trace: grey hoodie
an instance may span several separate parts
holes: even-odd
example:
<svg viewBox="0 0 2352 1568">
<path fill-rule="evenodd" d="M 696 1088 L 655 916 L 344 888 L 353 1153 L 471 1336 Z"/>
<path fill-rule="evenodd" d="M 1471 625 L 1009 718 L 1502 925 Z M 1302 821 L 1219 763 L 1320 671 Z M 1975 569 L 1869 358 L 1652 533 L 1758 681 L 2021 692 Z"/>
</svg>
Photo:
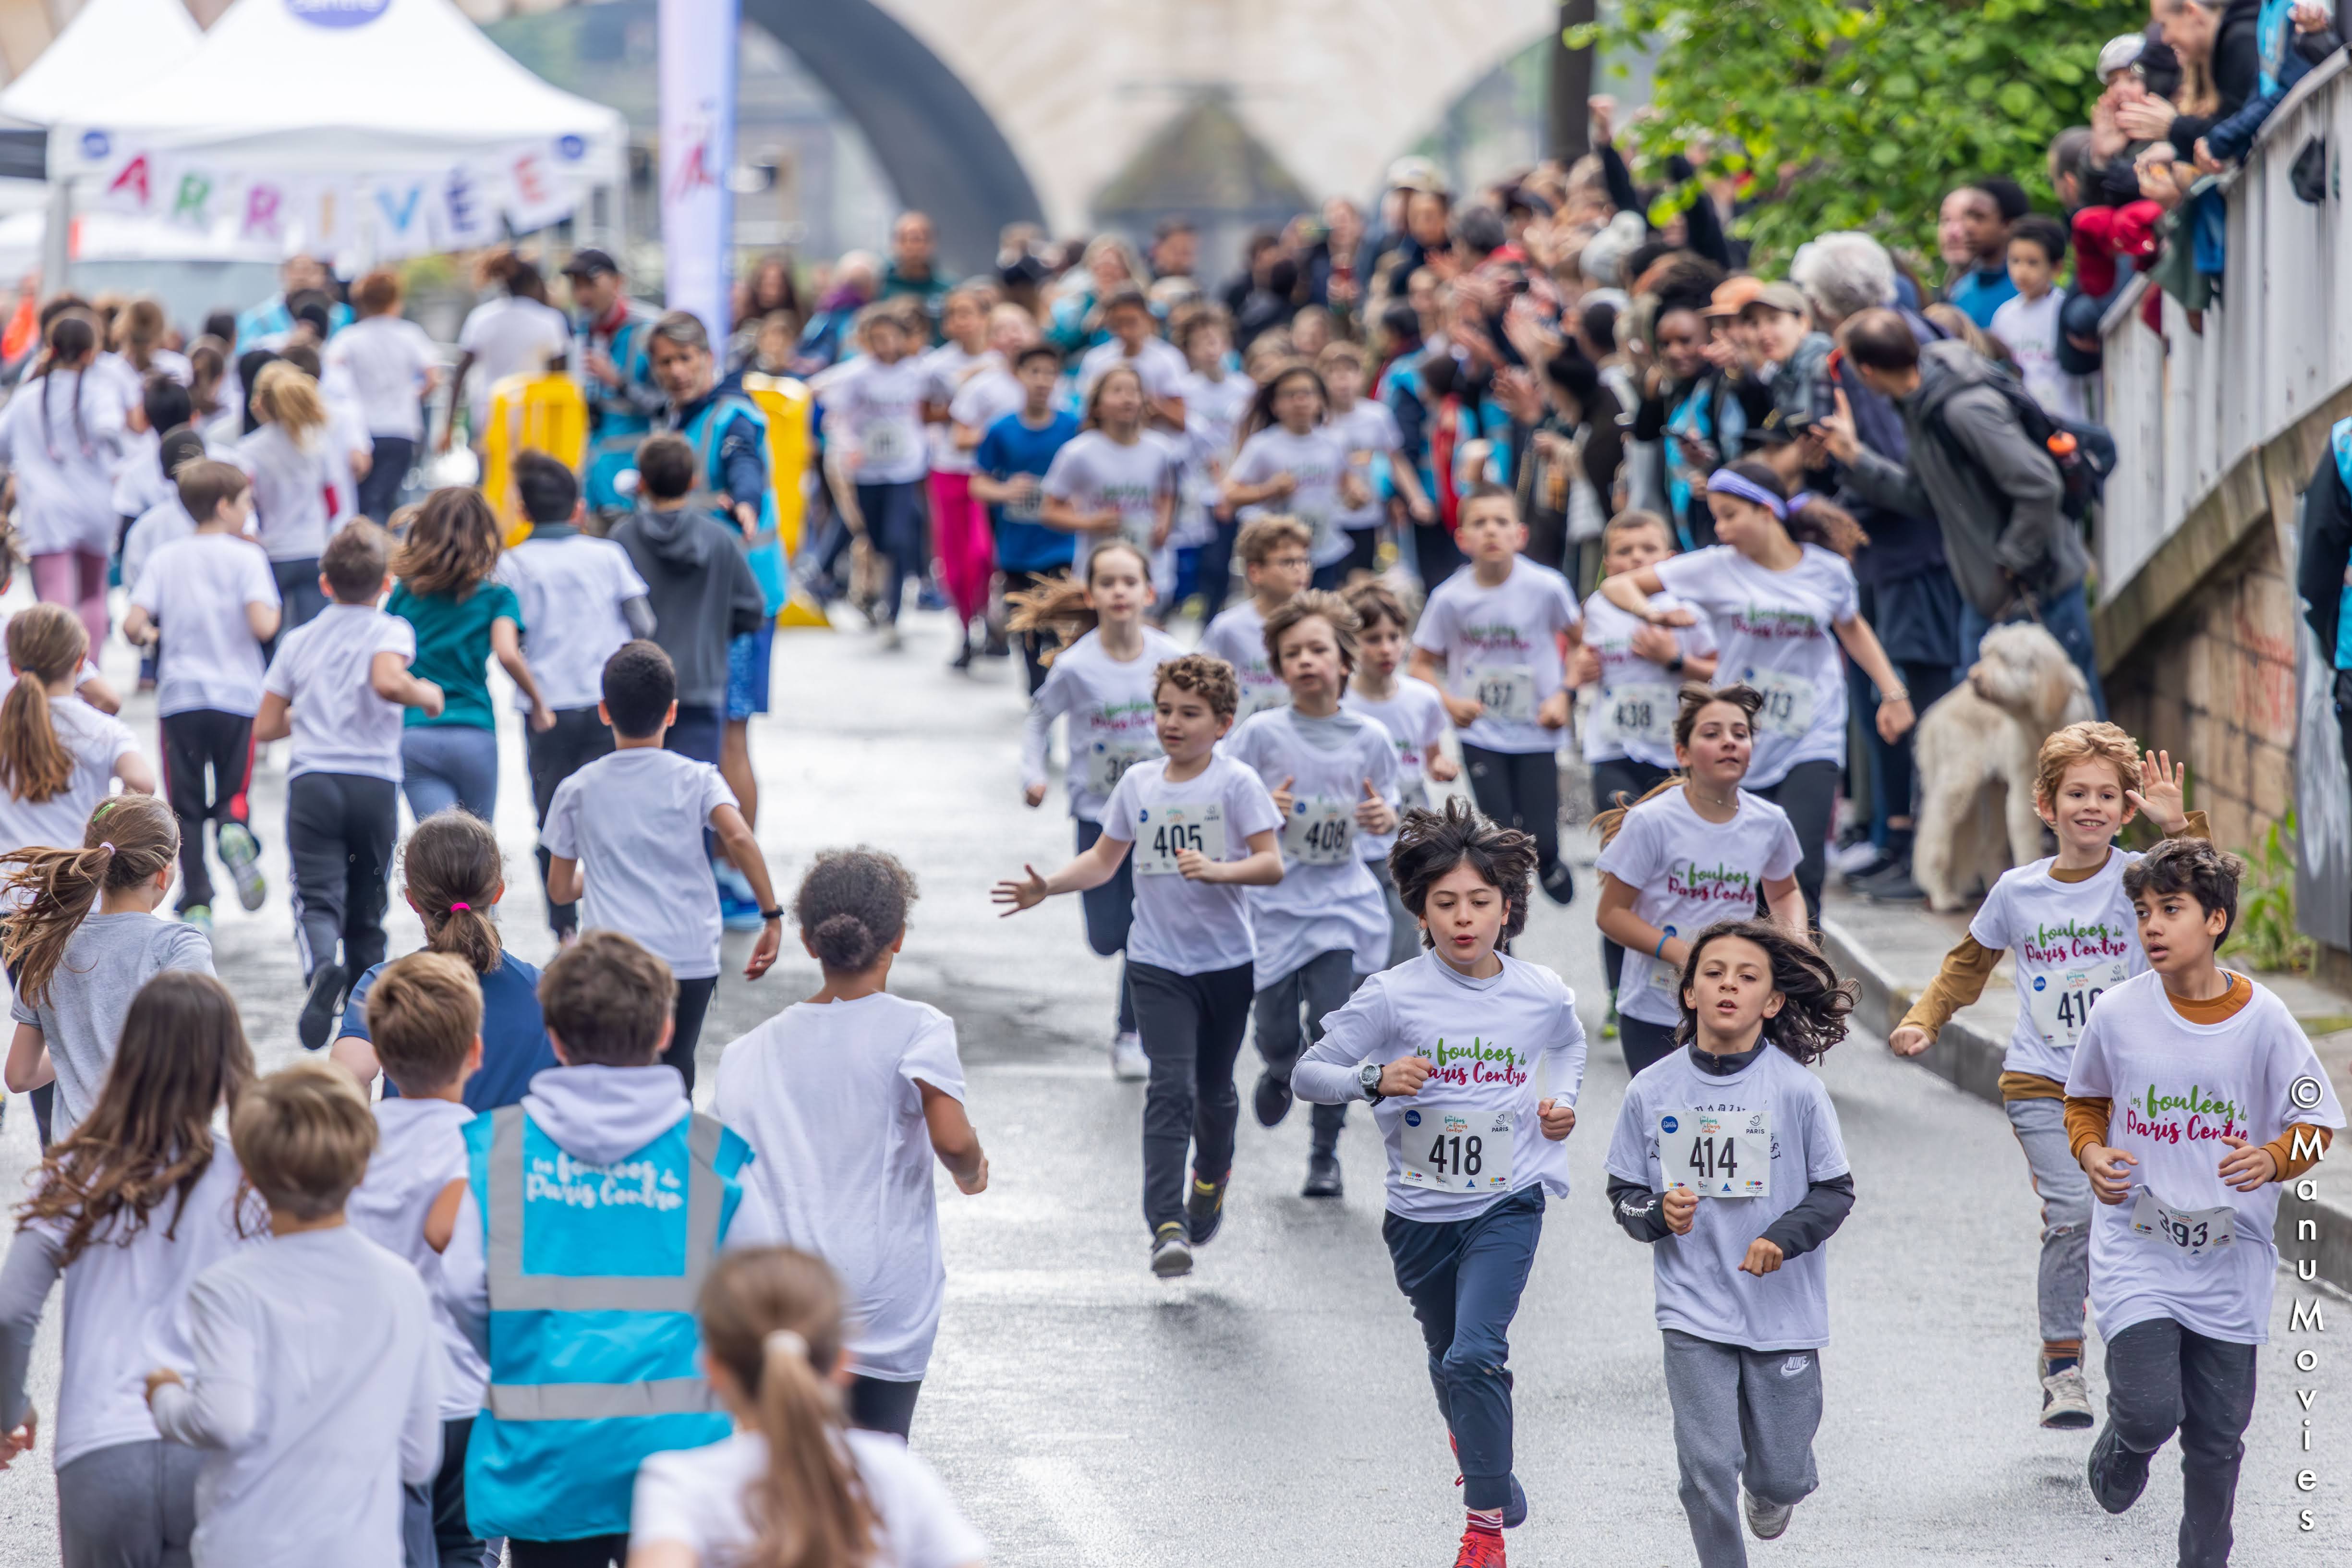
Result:
<svg viewBox="0 0 2352 1568">
<path fill-rule="evenodd" d="M 1864 447 L 1847 467 L 1853 491 L 1883 507 L 1938 521 L 1949 568 L 1963 595 L 1979 613 L 1996 621 L 2014 607 L 2021 591 L 2046 601 L 2078 585 L 2088 563 L 2080 537 L 2061 511 L 2063 489 L 2054 462 L 2028 437 L 2002 392 L 1990 382 L 2003 372 L 1959 341 L 1929 342 L 1922 347 L 1919 384 L 1910 395 L 1896 400 L 1908 442 L 1907 466 Z"/>
<path fill-rule="evenodd" d="M 649 588 L 648 600 L 656 623 L 654 638 L 669 655 L 677 669 L 678 704 L 683 708 L 724 708 L 728 680 L 728 645 L 732 637 L 759 629 L 766 621 L 765 597 L 743 552 L 740 532 L 695 506 L 665 510 L 643 507 L 614 528 L 611 537 L 622 545 Z"/>
</svg>

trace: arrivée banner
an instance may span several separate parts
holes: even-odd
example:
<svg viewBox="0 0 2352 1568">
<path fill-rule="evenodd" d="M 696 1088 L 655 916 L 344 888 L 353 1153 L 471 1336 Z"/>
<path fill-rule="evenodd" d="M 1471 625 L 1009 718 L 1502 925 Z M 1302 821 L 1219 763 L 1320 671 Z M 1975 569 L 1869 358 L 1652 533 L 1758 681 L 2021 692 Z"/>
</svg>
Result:
<svg viewBox="0 0 2352 1568">
<path fill-rule="evenodd" d="M 737 0 L 661 0 L 658 18 L 661 205 L 667 303 L 701 318 L 716 343 L 729 331 L 732 195 L 727 182 L 733 157 L 739 10 Z"/>
</svg>

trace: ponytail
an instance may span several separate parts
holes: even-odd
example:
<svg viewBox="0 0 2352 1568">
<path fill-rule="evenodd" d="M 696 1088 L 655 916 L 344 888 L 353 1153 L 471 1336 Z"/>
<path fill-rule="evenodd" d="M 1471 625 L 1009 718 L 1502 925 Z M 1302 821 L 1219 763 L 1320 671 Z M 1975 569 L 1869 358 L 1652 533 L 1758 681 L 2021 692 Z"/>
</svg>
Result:
<svg viewBox="0 0 2352 1568">
<path fill-rule="evenodd" d="M 1676 750 L 1687 750 L 1702 710 L 1721 702 L 1738 709 L 1751 726 L 1764 701 L 1760 691 L 1743 683 L 1714 689 L 1701 683 L 1692 682 L 1684 684 L 1678 693 L 1678 708 L 1673 731 Z M 1610 807 L 1595 815 L 1591 826 L 1605 847 L 1618 835 L 1630 810 L 1688 783 L 1687 773 L 1676 771 L 1628 806 L 1621 791 Z"/>
<path fill-rule="evenodd" d="M 80 848 L 30 847 L 0 858 L 0 867 L 11 867 L 5 890 L 20 907 L 6 921 L 0 955 L 16 977 L 16 994 L 34 1007 L 47 1003 L 51 981 L 71 939 L 104 891 L 137 886 L 175 863 L 181 837 L 172 808 L 151 795 L 124 795 L 101 802 L 89 818 Z"/>
<path fill-rule="evenodd" d="M 1868 535 L 1848 511 L 1807 490 L 1791 495 L 1777 473 L 1760 461 L 1745 459 L 1727 465 L 1717 472 L 1728 473 L 1744 482 L 1728 492 L 1761 503 L 1776 515 L 1793 542 L 1819 545 L 1848 560 L 1870 542 Z"/>
<path fill-rule="evenodd" d="M 75 759 L 56 732 L 47 685 L 78 671 L 88 654 L 88 635 L 76 616 L 62 605 L 44 604 L 28 607 L 8 622 L 5 638 L 9 659 L 20 673 L 0 705 L 0 779 L 15 800 L 38 804 L 53 798 L 70 783 Z"/>
<path fill-rule="evenodd" d="M 324 427 L 329 417 L 316 381 L 293 364 L 279 359 L 265 366 L 255 380 L 252 395 L 253 408 L 263 420 L 278 425 L 298 447 L 308 448 L 311 433 Z"/>
<path fill-rule="evenodd" d="M 38 366 L 40 408 L 45 448 L 53 461 L 59 458 L 55 446 L 50 395 L 55 371 L 65 365 L 74 369 L 74 415 L 76 432 L 85 457 L 90 454 L 81 399 L 82 383 L 89 359 L 96 351 L 99 334 L 93 318 L 81 309 L 70 309 L 60 312 L 50 321 L 45 351 Z"/>
<path fill-rule="evenodd" d="M 487 975 L 502 963 L 502 942 L 491 911 L 503 885 L 502 858 L 495 834 L 486 822 L 457 806 L 434 813 L 416 827 L 404 848 L 403 865 L 406 891 L 425 924 L 427 950 L 460 958 L 478 975 Z"/>
<path fill-rule="evenodd" d="M 1085 578 L 1059 577 L 1047 579 L 1033 589 L 1006 595 L 1010 629 L 1016 632 L 1050 631 L 1057 637 L 1065 648 L 1099 626 L 1099 615 L 1087 601 L 1096 564 L 1110 552 L 1124 552 L 1139 562 L 1147 584 L 1151 576 L 1150 560 L 1141 548 L 1124 539 L 1115 539 L 1097 545 L 1088 557 Z M 1059 650 L 1045 655 L 1043 662 L 1050 664 Z"/>
</svg>

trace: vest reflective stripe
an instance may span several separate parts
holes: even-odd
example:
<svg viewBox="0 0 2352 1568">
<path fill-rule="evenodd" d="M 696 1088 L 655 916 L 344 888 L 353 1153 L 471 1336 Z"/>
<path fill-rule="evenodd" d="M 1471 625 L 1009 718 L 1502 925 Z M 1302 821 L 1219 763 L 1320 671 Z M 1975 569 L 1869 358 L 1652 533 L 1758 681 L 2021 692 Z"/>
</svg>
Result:
<svg viewBox="0 0 2352 1568">
<path fill-rule="evenodd" d="M 581 1421 L 711 1413 L 719 1408 L 712 1389 L 703 1378 L 692 1377 L 620 1384 L 491 1384 L 488 1390 L 488 1408 L 498 1420 L 510 1422 Z"/>
<path fill-rule="evenodd" d="M 717 1251 L 726 1184 L 714 1167 L 724 1129 L 716 1119 L 695 1112 L 688 1132 L 689 1161 L 686 1270 L 678 1276 L 571 1276 L 525 1273 L 522 1265 L 524 1110 L 517 1104 L 496 1110 L 488 1165 L 486 1261 L 492 1311 L 625 1311 L 694 1313 L 705 1273 Z"/>
</svg>

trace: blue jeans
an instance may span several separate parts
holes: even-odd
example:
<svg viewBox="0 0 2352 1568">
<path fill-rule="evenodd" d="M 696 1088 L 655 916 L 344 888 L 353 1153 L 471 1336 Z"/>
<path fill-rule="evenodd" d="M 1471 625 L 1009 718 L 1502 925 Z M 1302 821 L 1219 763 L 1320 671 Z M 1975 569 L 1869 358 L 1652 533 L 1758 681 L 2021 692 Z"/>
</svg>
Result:
<svg viewBox="0 0 2352 1568">
<path fill-rule="evenodd" d="M 494 815 L 499 778 L 499 761 L 495 731 L 461 724 L 409 727 L 402 732 L 403 789 L 415 820 L 420 823 L 437 812 L 456 805 L 488 822 Z"/>
<path fill-rule="evenodd" d="M 2109 714 L 2097 668 L 2096 656 L 2084 586 L 2079 584 L 2063 593 L 2039 602 L 2040 624 L 2056 638 L 2085 678 L 2096 717 L 2104 721 Z M 1968 669 L 1976 659 L 1981 639 L 1994 623 L 1964 600 L 1960 614 L 1960 661 L 1955 671 L 1955 685 L 1966 679 Z"/>
</svg>

